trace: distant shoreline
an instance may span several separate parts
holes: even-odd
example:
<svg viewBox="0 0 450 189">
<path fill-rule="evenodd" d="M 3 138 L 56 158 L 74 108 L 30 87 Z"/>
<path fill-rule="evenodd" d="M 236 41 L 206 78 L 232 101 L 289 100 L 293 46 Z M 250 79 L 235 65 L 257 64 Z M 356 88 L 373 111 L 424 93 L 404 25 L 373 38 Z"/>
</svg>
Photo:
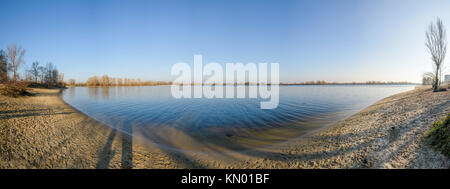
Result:
<svg viewBox="0 0 450 189">
<path fill-rule="evenodd" d="M 331 85 L 423 85 L 419 83 L 328 83 L 322 84 L 294 83 L 290 83 L 270 84 L 251 84 L 247 83 L 233 84 L 211 84 L 207 83 L 199 84 L 180 84 L 174 83 L 176 84 L 169 83 L 171 84 L 156 84 L 144 85 L 146 84 L 140 85 L 66 85 L 69 87 L 115 87 L 136 86 L 163 86 L 180 85 L 178 86 L 189 85 L 193 86 L 202 85 L 212 85 L 227 86 L 231 85 L 242 86 L 242 85 L 249 86 L 267 85 L 294 86 L 307 86 L 312 85 L 310 86 Z"/>
</svg>

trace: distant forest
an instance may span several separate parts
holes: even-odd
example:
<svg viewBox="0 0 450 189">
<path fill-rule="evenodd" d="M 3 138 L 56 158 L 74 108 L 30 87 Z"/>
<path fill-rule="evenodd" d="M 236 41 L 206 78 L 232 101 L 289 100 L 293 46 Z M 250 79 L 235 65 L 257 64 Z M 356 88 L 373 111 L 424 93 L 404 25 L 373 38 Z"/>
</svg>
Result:
<svg viewBox="0 0 450 189">
<path fill-rule="evenodd" d="M 121 78 L 111 77 L 107 75 L 100 76 L 95 76 L 88 78 L 86 82 L 78 82 L 74 79 L 69 79 L 65 84 L 69 86 L 144 86 L 167 85 L 173 85 L 171 84 L 180 85 L 184 85 L 181 83 L 175 83 L 164 81 L 144 81 L 139 78 L 138 79 L 128 78 Z M 416 84 L 409 82 L 384 82 L 378 81 L 356 82 L 337 82 L 315 81 L 308 81 L 306 82 L 284 83 L 283 82 L 278 85 L 387 85 L 410 84 Z M 202 83 L 204 84 L 198 83 L 191 83 L 191 85 L 260 85 L 256 83 L 252 83 L 246 82 L 248 83 Z M 271 85 L 269 82 L 265 85 Z"/>
<path fill-rule="evenodd" d="M 166 85 L 173 85 L 171 84 L 183 85 L 179 83 L 175 83 L 164 81 L 144 81 L 140 79 L 111 77 L 107 75 L 90 77 L 84 82 L 78 82 L 74 79 L 64 80 L 64 74 L 60 73 L 54 64 L 50 62 L 42 66 L 39 61 L 35 61 L 23 72 L 19 72 L 20 68 L 25 66 L 24 56 L 26 51 L 22 47 L 15 45 L 9 45 L 6 51 L 0 49 L 0 82 L 8 86 L 14 87 L 20 84 L 20 88 L 29 87 L 44 87 L 49 88 L 53 87 L 76 86 L 143 86 Z M 328 82 L 319 80 L 317 81 L 298 82 L 290 83 L 281 83 L 278 85 L 369 85 L 392 84 L 414 84 L 409 82 L 382 82 L 378 81 L 356 82 L 338 83 L 340 82 Z M 191 83 L 191 85 L 259 85 L 256 83 L 248 83 L 202 83 Z M 271 85 L 269 82 L 267 85 Z"/>
<path fill-rule="evenodd" d="M 71 86 L 144 86 L 163 85 L 169 85 L 173 83 L 171 82 L 157 81 L 142 81 L 139 77 L 138 79 L 128 78 L 120 78 L 110 77 L 107 75 L 100 76 L 102 77 L 95 76 L 88 78 L 86 82 L 78 82 L 77 83 L 75 79 L 69 79 L 66 84 L 66 85 Z"/>
</svg>

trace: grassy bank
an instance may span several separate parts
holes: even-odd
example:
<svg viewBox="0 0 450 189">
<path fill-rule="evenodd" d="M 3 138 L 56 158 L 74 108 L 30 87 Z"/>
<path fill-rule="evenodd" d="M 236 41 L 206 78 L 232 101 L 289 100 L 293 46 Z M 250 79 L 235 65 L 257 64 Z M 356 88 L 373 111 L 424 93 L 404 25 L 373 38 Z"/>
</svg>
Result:
<svg viewBox="0 0 450 189">
<path fill-rule="evenodd" d="M 428 144 L 432 146 L 435 150 L 440 151 L 445 155 L 450 158 L 450 113 L 440 121 L 435 122 L 429 132 L 427 132 L 426 136 L 426 140 Z"/>
</svg>

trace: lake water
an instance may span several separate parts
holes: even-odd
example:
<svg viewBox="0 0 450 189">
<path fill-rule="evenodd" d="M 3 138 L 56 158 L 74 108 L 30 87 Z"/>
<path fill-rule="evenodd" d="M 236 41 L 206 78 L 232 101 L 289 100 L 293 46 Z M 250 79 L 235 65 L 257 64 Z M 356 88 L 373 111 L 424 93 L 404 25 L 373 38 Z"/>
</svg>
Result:
<svg viewBox="0 0 450 189">
<path fill-rule="evenodd" d="M 172 130 L 194 138 L 201 143 L 205 143 L 211 140 L 226 142 L 232 145 L 236 138 L 245 139 L 248 144 L 266 145 L 275 142 L 281 142 L 291 138 L 300 136 L 332 124 L 353 114 L 381 99 L 398 93 L 413 89 L 414 85 L 324 85 L 322 86 L 280 86 L 279 91 L 280 96 L 278 108 L 274 109 L 260 109 L 260 102 L 265 99 L 208 99 L 204 98 L 198 99 L 176 99 L 171 96 L 170 86 L 105 87 L 74 87 L 65 90 L 62 96 L 65 101 L 80 111 L 99 121 L 124 132 L 134 135 L 138 133 L 150 142 L 171 147 L 177 147 L 174 142 L 170 142 L 169 138 L 177 138 L 178 143 L 183 143 L 181 135 L 174 136 Z M 258 142 L 248 142 L 250 139 Z"/>
</svg>

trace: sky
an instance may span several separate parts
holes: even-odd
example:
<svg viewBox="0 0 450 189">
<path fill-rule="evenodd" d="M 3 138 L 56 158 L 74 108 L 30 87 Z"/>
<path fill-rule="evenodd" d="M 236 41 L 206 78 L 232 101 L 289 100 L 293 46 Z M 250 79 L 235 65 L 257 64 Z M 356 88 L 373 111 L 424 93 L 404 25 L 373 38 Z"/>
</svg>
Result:
<svg viewBox="0 0 450 189">
<path fill-rule="evenodd" d="M 425 31 L 430 23 L 439 17 L 450 29 L 450 0 L 302 0 L 291 1 L 275 0 L 271 1 L 257 0 L 224 1 L 216 0 L 155 1 L 117 0 L 104 1 L 96 0 L 0 0 L 0 49 L 6 49 L 9 44 L 17 44 L 26 49 L 24 70 L 37 60 L 42 64 L 52 62 L 65 75 L 65 79 L 73 78 L 79 81 L 85 81 L 89 76 L 107 74 L 112 77 L 124 77 L 169 81 L 175 79 L 170 74 L 172 65 L 178 62 L 193 64 L 194 54 L 203 54 L 203 62 L 233 63 L 237 62 L 248 63 L 280 63 L 280 82 L 298 82 L 314 80 L 324 80 L 332 82 L 397 81 L 420 82 L 423 73 L 432 70 L 432 62 L 424 44 L 425 38 Z M 450 68 L 450 57 L 444 63 Z"/>
</svg>

